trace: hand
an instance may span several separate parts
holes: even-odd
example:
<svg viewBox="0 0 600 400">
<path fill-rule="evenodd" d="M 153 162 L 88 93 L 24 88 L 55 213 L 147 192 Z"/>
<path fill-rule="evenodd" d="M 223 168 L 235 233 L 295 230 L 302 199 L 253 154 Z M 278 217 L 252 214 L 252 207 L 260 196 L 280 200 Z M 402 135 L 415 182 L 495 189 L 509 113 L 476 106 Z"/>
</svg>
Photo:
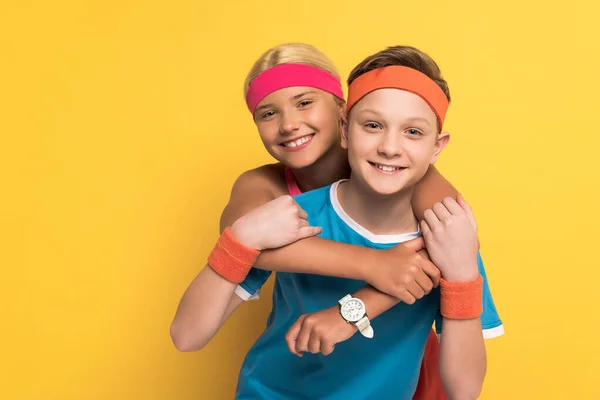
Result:
<svg viewBox="0 0 600 400">
<path fill-rule="evenodd" d="M 425 211 L 424 219 L 421 224 L 424 237 L 428 252 L 432 259 L 439 268 L 444 279 L 454 282 L 470 282 L 476 279 L 478 275 L 477 254 L 479 248 L 477 236 L 477 226 L 471 208 L 459 194 L 457 202 L 451 198 L 445 198 L 442 203 L 436 203 L 433 208 Z"/>
<path fill-rule="evenodd" d="M 398 245 L 390 249 L 377 251 L 373 267 L 369 269 L 365 280 L 377 289 L 397 298 L 407 304 L 413 304 L 419 299 L 430 293 L 433 288 L 439 286 L 440 271 L 425 255 L 419 253 L 427 253 L 423 251 L 424 241 L 422 237 Z"/>
<path fill-rule="evenodd" d="M 285 195 L 271 201 L 257 208 L 235 221 L 231 228 L 231 233 L 239 242 L 248 247 L 259 250 L 278 248 L 292 243 L 301 239 L 318 234 L 323 230 L 319 227 L 310 226 L 307 220 L 308 215 L 289 195 Z"/>
<path fill-rule="evenodd" d="M 346 322 L 340 314 L 338 305 L 318 312 L 303 315 L 294 323 L 285 336 L 288 349 L 294 354 L 302 358 L 302 352 L 309 352 L 313 354 L 321 353 L 326 356 L 332 353 L 336 344 L 349 339 L 358 331 L 357 327 L 353 324 Z"/>
</svg>

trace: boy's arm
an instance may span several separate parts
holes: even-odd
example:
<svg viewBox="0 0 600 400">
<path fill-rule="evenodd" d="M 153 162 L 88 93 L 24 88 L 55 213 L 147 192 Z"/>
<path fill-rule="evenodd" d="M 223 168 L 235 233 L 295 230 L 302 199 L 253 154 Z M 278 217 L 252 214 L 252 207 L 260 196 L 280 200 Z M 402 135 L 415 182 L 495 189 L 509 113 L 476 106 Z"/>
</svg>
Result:
<svg viewBox="0 0 600 400">
<path fill-rule="evenodd" d="M 338 305 L 322 311 L 303 316 L 291 327 L 286 336 L 290 351 L 298 355 L 303 351 L 321 351 L 317 348 L 322 341 L 325 354 L 329 354 L 336 343 L 349 339 L 357 330 L 353 324 L 347 324 L 340 315 Z M 414 212 L 418 219 L 422 221 L 425 210 L 431 209 L 436 202 L 441 202 L 445 197 L 457 198 L 458 192 L 439 172 L 432 164 L 426 174 L 416 186 L 413 195 L 411 204 Z M 398 304 L 401 300 L 398 295 L 391 296 L 381 292 L 370 286 L 366 286 L 355 293 L 353 296 L 362 300 L 365 304 L 370 320 Z M 306 337 L 313 337 L 313 330 L 319 330 L 314 337 L 321 337 L 321 340 L 312 340 L 312 349 L 310 349 Z M 426 281 L 422 279 L 423 294 L 418 299 L 431 290 Z M 398 274 L 396 278 L 405 278 L 410 283 L 410 276 Z M 426 251 L 422 249 L 421 255 L 424 259 L 428 259 Z M 414 303 L 416 297 L 404 301 L 409 304 Z M 415 286 L 416 282 L 412 282 L 412 286 L 417 293 L 420 289 Z M 395 250 L 377 250 L 376 253 L 383 253 Z M 433 282 L 436 287 L 440 275 Z"/>
<path fill-rule="evenodd" d="M 479 395 L 485 375 L 487 366 L 485 347 L 483 340 L 481 318 L 465 320 L 444 319 L 441 340 L 439 368 L 445 391 L 451 399 L 476 399 Z M 333 352 L 336 344 L 347 340 L 357 332 L 356 326 L 345 321 L 340 314 L 339 305 L 324 310 L 301 316 L 292 326 L 286 335 L 286 340 L 289 350 L 294 354 L 301 357 L 303 352 L 320 353 L 327 356 Z M 371 287 L 365 287 L 356 292 L 353 296 L 360 299 L 364 302 L 371 320 L 397 304 L 400 300 L 377 291 Z"/>
<path fill-rule="evenodd" d="M 340 314 L 339 305 L 336 304 L 330 308 L 301 316 L 286 333 L 286 340 L 289 350 L 294 354 L 301 357 L 303 352 L 310 352 L 315 354 L 320 352 L 328 356 L 334 349 L 335 344 L 348 340 L 357 332 L 356 325 L 346 322 Z M 402 276 L 415 294 L 401 300 L 381 292 L 370 286 L 366 286 L 355 292 L 352 296 L 364 302 L 370 321 L 402 301 L 408 304 L 414 304 L 416 300 L 422 298 L 431 291 L 434 285 L 425 273 L 416 270 Z M 426 251 L 422 250 L 422 256 L 427 257 Z"/>
<path fill-rule="evenodd" d="M 487 368 L 486 351 L 482 331 L 481 319 L 477 318 L 466 320 L 455 320 L 444 318 L 439 357 L 439 371 L 445 391 L 451 399 L 477 399 L 480 394 Z"/>
<path fill-rule="evenodd" d="M 458 202 L 445 198 L 444 203 L 438 203 L 424 213 L 426 222 L 422 223 L 423 231 L 428 247 L 440 267 L 443 277 L 450 282 L 472 282 L 478 275 L 477 248 L 476 225 L 470 208 L 459 195 Z M 480 318 L 466 320 L 444 320 L 444 330 L 448 329 L 442 343 L 444 348 L 440 355 L 440 371 L 446 392 L 453 398 L 476 398 L 481 390 L 486 368 L 486 359 Z M 333 351 L 335 344 L 348 339 L 357 331 L 354 325 L 344 323 L 337 306 L 335 306 L 328 309 L 300 317 L 287 333 L 286 342 L 291 352 L 299 356 L 305 351 L 327 355 Z M 359 290 L 354 296 L 364 301 L 370 318 L 374 318 L 395 304 L 397 300 L 375 293 L 369 287 Z"/>
<path fill-rule="evenodd" d="M 483 311 L 480 318 L 473 320 L 453 320 L 442 317 L 440 313 L 436 319 L 436 329 L 441 338 L 441 344 L 439 366 L 445 388 L 448 393 L 463 393 L 468 398 L 476 398 L 484 378 L 487 364 L 483 339 L 489 339 L 501 336 L 504 332 L 502 321 L 499 316 L 494 303 L 482 259 L 478 253 L 477 260 L 477 268 L 483 280 L 483 291 L 482 295 Z M 467 386 L 463 390 L 461 386 Z M 476 329 L 481 329 L 480 333 Z"/>
<path fill-rule="evenodd" d="M 486 371 L 486 356 L 481 323 L 483 308 L 484 279 L 480 271 L 480 258 L 478 253 L 477 226 L 471 208 L 459 195 L 458 201 L 448 198 L 434 205 L 433 210 L 425 210 L 422 229 L 429 253 L 440 269 L 444 280 L 441 284 L 441 306 L 440 313 L 443 317 L 439 367 L 444 389 L 450 398 L 463 399 L 477 399 L 481 390 Z"/>
<path fill-rule="evenodd" d="M 446 198 L 458 199 L 459 191 L 446 179 L 444 178 L 434 165 L 431 165 L 423 178 L 416 184 L 411 203 L 414 213 L 419 221 L 423 220 L 424 216 L 425 210 L 430 209 L 436 203 L 441 202 Z M 479 249 L 479 240 L 476 241 Z"/>
<path fill-rule="evenodd" d="M 357 330 L 353 324 L 348 324 L 342 319 L 337 305 L 323 311 L 303 316 L 290 328 L 286 337 L 290 351 L 298 355 L 303 351 L 317 351 L 318 343 L 323 342 L 324 354 L 328 354 L 332 351 L 335 344 L 350 338 Z M 426 209 L 431 209 L 436 202 L 440 202 L 446 197 L 457 198 L 458 192 L 438 171 L 432 164 L 425 175 L 415 187 L 411 204 L 417 219 L 422 220 Z M 399 296 L 391 296 L 381 292 L 370 286 L 367 286 L 356 292 L 353 296 L 360 299 L 364 302 L 370 318 L 372 319 L 391 308 L 400 302 Z M 312 350 L 305 339 L 313 334 L 312 330 L 320 330 L 315 337 L 321 337 L 321 340 L 312 340 Z M 428 259 L 427 252 L 423 250 L 419 252 L 423 257 Z M 377 250 L 376 253 L 384 253 L 392 250 Z M 414 296 L 413 299 L 405 302 L 411 305 L 415 300 Z M 438 279 L 434 279 L 434 286 L 437 286 Z M 424 294 L 430 292 L 424 290 Z M 396 278 L 401 277 L 399 273 Z M 428 285 L 424 283 L 425 289 Z"/>
</svg>

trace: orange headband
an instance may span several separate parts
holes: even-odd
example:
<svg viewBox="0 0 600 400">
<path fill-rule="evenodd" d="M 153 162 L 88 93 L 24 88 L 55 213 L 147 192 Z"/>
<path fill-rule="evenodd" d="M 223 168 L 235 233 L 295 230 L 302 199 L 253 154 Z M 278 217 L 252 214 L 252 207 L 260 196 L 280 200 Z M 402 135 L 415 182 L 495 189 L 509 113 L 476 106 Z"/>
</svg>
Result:
<svg viewBox="0 0 600 400">
<path fill-rule="evenodd" d="M 389 66 L 370 71 L 356 78 L 348 88 L 347 112 L 362 98 L 366 95 L 378 89 L 391 88 L 403 90 L 413 93 L 423 98 L 432 109 L 436 115 L 441 129 L 449 103 L 444 91 L 430 78 L 421 72 L 409 67 L 401 66 Z"/>
</svg>

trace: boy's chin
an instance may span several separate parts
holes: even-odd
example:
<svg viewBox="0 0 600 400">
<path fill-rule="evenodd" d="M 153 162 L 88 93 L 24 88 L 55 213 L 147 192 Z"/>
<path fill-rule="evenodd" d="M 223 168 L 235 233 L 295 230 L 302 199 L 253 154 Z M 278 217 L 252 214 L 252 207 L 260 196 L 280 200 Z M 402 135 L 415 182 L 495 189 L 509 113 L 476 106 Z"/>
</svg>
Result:
<svg viewBox="0 0 600 400">
<path fill-rule="evenodd" d="M 391 196 L 399 194 L 406 191 L 407 187 L 406 182 L 397 182 L 399 183 L 388 182 L 384 183 L 380 182 L 372 182 L 366 181 L 367 185 L 374 194 L 381 196 Z"/>
</svg>

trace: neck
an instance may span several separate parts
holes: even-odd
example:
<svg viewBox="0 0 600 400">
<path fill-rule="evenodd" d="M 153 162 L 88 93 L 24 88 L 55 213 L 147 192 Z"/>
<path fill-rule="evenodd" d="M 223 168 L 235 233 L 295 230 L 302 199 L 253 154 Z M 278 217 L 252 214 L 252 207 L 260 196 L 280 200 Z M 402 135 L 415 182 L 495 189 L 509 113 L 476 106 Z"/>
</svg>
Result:
<svg viewBox="0 0 600 400">
<path fill-rule="evenodd" d="M 373 192 L 366 184 L 362 184 L 351 178 L 350 180 L 341 184 L 338 189 L 338 199 L 342 207 L 349 216 L 359 224 L 374 234 L 383 235 L 393 235 L 418 231 L 418 224 L 412 209 L 411 202 L 413 188 L 408 188 L 392 195 L 380 195 Z"/>
<path fill-rule="evenodd" d="M 347 158 L 347 152 L 338 145 L 331 149 L 317 161 L 308 167 L 293 170 L 293 173 L 299 188 L 303 192 L 320 188 L 331 184 L 341 179 L 349 178 L 350 173 L 350 169 Z"/>
</svg>

